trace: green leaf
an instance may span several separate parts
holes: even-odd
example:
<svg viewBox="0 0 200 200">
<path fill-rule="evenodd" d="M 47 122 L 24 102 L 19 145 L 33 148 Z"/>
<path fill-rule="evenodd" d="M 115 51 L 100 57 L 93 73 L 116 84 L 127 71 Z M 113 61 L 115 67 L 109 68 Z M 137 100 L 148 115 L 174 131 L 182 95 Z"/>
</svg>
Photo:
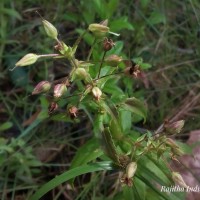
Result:
<svg viewBox="0 0 200 200">
<path fill-rule="evenodd" d="M 110 170 L 112 169 L 111 164 L 110 162 L 101 162 L 92 164 L 88 165 L 83 165 L 75 168 L 63 173 L 62 174 L 57 176 L 45 184 L 40 188 L 36 191 L 36 193 L 29 199 L 32 200 L 38 200 L 45 194 L 54 188 L 67 181 L 80 175 L 97 171 Z"/>
<path fill-rule="evenodd" d="M 160 23 L 164 23 L 165 25 L 166 21 L 166 18 L 164 14 L 160 12 L 155 12 L 157 11 L 153 12 L 152 12 L 149 18 L 149 23 L 150 21 L 151 25 L 159 24 Z"/>
<path fill-rule="evenodd" d="M 146 198 L 145 199 L 146 195 L 146 185 L 143 183 L 145 182 L 143 182 L 139 179 L 137 178 L 139 177 L 134 177 L 134 184 L 137 191 L 138 195 L 140 198 L 141 199 L 145 200 Z"/>
<path fill-rule="evenodd" d="M 141 3 L 142 8 L 146 8 L 150 2 L 150 0 L 140 0 L 140 5 Z"/>
<path fill-rule="evenodd" d="M 117 140 L 120 140 L 122 136 L 123 136 L 121 127 L 117 119 L 118 118 L 112 118 L 112 120 L 110 122 L 110 127 L 109 125 L 110 131 L 111 133 L 113 138 Z"/>
<path fill-rule="evenodd" d="M 16 10 L 7 8 L 0 8 L 0 12 L 11 16 L 16 18 L 20 20 L 22 19 L 21 16 Z"/>
<path fill-rule="evenodd" d="M 132 24 L 128 22 L 128 21 L 127 17 L 122 17 L 116 20 L 114 20 L 111 22 L 110 29 L 112 31 L 117 32 L 123 29 L 134 30 L 134 28 Z"/>
<path fill-rule="evenodd" d="M 74 168 L 81 165 L 86 164 L 91 161 L 94 160 L 102 155 L 103 155 L 103 151 L 100 148 L 100 146 L 98 140 L 95 138 L 91 138 L 93 139 L 88 140 L 83 146 L 79 148 L 75 156 L 72 161 L 70 169 Z"/>
<path fill-rule="evenodd" d="M 0 131 L 4 131 L 11 128 L 13 125 L 13 123 L 11 122 L 6 122 L 0 125 Z"/>
<path fill-rule="evenodd" d="M 147 115 L 147 111 L 146 107 L 143 102 L 142 102 L 138 99 L 134 97 L 133 97 L 126 99 L 126 101 L 125 102 L 121 104 L 121 107 L 125 109 L 126 110 L 131 111 L 131 112 L 136 114 L 140 116 L 144 119 L 144 123 L 146 120 Z"/>
<path fill-rule="evenodd" d="M 121 110 L 119 113 L 121 126 L 123 131 L 126 132 L 130 130 L 132 125 L 132 119 L 131 112 L 126 110 Z"/>
<path fill-rule="evenodd" d="M 135 199 L 134 196 L 134 192 L 132 187 L 124 186 L 123 189 L 123 198 L 127 200 L 134 200 Z"/>
<path fill-rule="evenodd" d="M 152 65 L 148 63 L 143 63 L 140 65 L 143 70 L 144 70 L 148 69 L 152 67 Z"/>
<path fill-rule="evenodd" d="M 109 12 L 107 12 L 107 16 L 108 18 L 112 17 L 114 13 L 117 9 L 119 4 L 119 0 L 109 0 L 107 4 L 107 5 Z"/>
</svg>

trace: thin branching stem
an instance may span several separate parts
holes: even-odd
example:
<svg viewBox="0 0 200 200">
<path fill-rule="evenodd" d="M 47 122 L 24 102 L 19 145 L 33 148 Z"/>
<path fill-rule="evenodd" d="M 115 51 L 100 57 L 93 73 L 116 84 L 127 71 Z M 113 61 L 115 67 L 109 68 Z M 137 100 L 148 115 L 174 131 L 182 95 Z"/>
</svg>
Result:
<svg viewBox="0 0 200 200">
<path fill-rule="evenodd" d="M 97 81 L 103 78 L 105 78 L 109 76 L 120 75 L 118 74 L 123 74 L 125 72 L 121 71 L 123 72 L 119 72 L 105 75 L 100 77 L 96 79 L 93 80 L 96 81 Z"/>
<path fill-rule="evenodd" d="M 105 56 L 107 51 L 104 51 L 102 59 L 100 65 L 98 74 L 98 78 L 99 80 L 101 70 Z"/>
<path fill-rule="evenodd" d="M 87 61 L 89 61 L 91 57 L 93 50 L 94 47 L 97 41 L 97 39 L 95 38 L 91 46 L 90 50 L 88 54 Z"/>
</svg>

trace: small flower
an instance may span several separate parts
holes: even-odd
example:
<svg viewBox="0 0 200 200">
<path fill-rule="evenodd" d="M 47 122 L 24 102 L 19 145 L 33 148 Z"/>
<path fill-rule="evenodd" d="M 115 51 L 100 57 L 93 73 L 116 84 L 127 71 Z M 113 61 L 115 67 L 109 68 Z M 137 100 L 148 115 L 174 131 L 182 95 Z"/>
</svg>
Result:
<svg viewBox="0 0 200 200">
<path fill-rule="evenodd" d="M 113 54 L 109 56 L 105 59 L 106 64 L 108 64 L 110 66 L 115 67 L 122 61 L 122 57 L 118 57 L 120 56 Z"/>
<path fill-rule="evenodd" d="M 74 106 L 70 106 L 72 107 L 69 107 L 68 111 L 71 119 L 77 118 L 78 108 Z"/>
<path fill-rule="evenodd" d="M 15 65 L 16 67 L 20 67 L 30 65 L 35 63 L 40 56 L 32 53 L 30 53 L 26 55 L 18 61 Z"/>
<path fill-rule="evenodd" d="M 132 179 L 127 177 L 126 173 L 124 174 L 123 175 L 120 180 L 120 182 L 130 187 L 134 186 L 133 185 L 133 183 Z"/>
<path fill-rule="evenodd" d="M 172 178 L 174 182 L 185 188 L 189 187 L 187 185 L 180 174 L 177 172 L 172 172 Z"/>
<path fill-rule="evenodd" d="M 124 73 L 129 76 L 132 76 L 136 78 L 140 77 L 142 73 L 140 69 L 139 65 L 135 65 L 133 64 L 132 66 L 125 68 Z"/>
<path fill-rule="evenodd" d="M 93 87 L 92 89 L 92 93 L 96 100 L 99 101 L 101 96 L 102 96 L 102 91 L 97 87 Z"/>
<path fill-rule="evenodd" d="M 115 44 L 111 39 L 105 38 L 103 42 L 103 47 L 104 51 L 108 51 L 112 49 L 113 46 L 115 46 Z"/>
<path fill-rule="evenodd" d="M 42 20 L 43 25 L 46 32 L 48 36 L 56 40 L 57 40 L 58 33 L 56 28 L 49 22 L 46 20 Z"/>
<path fill-rule="evenodd" d="M 35 87 L 32 93 L 32 95 L 43 93 L 44 93 L 50 90 L 51 86 L 51 84 L 47 81 L 42 81 L 38 83 Z"/>
<path fill-rule="evenodd" d="M 49 115 L 53 113 L 54 111 L 58 109 L 58 104 L 55 102 L 51 102 L 51 103 L 48 108 L 48 111 Z"/>
<path fill-rule="evenodd" d="M 54 97 L 56 98 L 60 98 L 65 92 L 66 94 L 67 88 L 65 84 L 64 84 L 58 84 L 54 86 Z"/>
</svg>

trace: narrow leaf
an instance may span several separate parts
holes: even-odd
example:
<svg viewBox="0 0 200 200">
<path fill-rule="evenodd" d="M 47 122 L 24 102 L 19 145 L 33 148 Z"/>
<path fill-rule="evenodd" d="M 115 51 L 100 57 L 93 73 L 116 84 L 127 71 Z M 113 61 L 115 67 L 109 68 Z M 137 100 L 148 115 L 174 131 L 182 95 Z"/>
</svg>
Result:
<svg viewBox="0 0 200 200">
<path fill-rule="evenodd" d="M 74 168 L 81 165 L 86 164 L 91 161 L 94 160 L 102 155 L 103 155 L 103 151 L 98 147 L 100 146 L 96 138 L 93 138 L 91 139 L 81 147 L 78 150 L 75 156 L 72 161 L 70 169 Z"/>
<path fill-rule="evenodd" d="M 146 121 L 147 111 L 146 107 L 143 102 L 142 102 L 138 99 L 134 97 L 126 99 L 126 101 L 120 105 L 126 110 L 128 110 L 144 118 L 144 122 Z"/>
<path fill-rule="evenodd" d="M 112 169 L 111 164 L 110 162 L 98 162 L 100 163 L 96 163 L 88 165 L 83 165 L 79 167 L 77 167 L 61 174 L 57 176 L 45 184 L 40 188 L 36 191 L 36 193 L 29 199 L 32 200 L 38 200 L 45 194 L 54 188 L 67 181 L 80 175 L 97 171 L 110 170 Z"/>
</svg>

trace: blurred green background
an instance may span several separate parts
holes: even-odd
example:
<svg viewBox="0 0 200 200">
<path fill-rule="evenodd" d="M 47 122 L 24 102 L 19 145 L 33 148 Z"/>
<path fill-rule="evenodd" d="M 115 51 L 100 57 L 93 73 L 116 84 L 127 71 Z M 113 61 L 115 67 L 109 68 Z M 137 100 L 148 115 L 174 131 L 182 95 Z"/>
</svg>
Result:
<svg viewBox="0 0 200 200">
<path fill-rule="evenodd" d="M 200 126 L 200 55 L 200 2 L 196 0 L 137 0 L 133 1 L 105 0 L 80 0 L 76 1 L 28 0 L 0 0 L 0 7 L 0 141 L 0 189 L 1 199 L 26 199 L 39 184 L 51 179 L 55 175 L 67 169 L 72 158 L 76 151 L 92 133 L 88 120 L 84 118 L 82 122 L 72 125 L 58 118 L 50 119 L 41 115 L 40 111 L 48 108 L 48 99 L 44 96 L 29 96 L 37 83 L 42 80 L 52 80 L 61 77 L 68 72 L 66 63 L 49 60 L 43 60 L 29 67 L 20 68 L 13 71 L 9 71 L 21 57 L 29 52 L 41 54 L 42 53 L 53 53 L 54 42 L 46 36 L 41 25 L 41 19 L 35 11 L 39 12 L 43 17 L 55 25 L 59 31 L 60 39 L 71 45 L 89 24 L 108 19 L 111 31 L 120 33 L 120 38 L 114 38 L 120 55 L 127 59 L 142 57 L 145 63 L 149 63 L 146 67 L 144 84 L 136 81 L 127 81 L 127 87 L 123 89 L 129 94 L 144 99 L 148 107 L 148 115 L 147 122 L 143 124 L 135 118 L 133 124 L 143 129 L 155 130 L 166 118 L 175 120 L 185 119 L 186 123 L 183 132 L 178 139 L 185 142 L 190 137 L 189 133 L 194 130 L 198 130 Z M 92 42 L 92 38 L 86 35 L 78 50 L 77 57 L 81 60 L 85 59 L 89 50 L 89 46 Z M 92 182 L 84 187 L 82 195 L 100 190 L 99 181 L 105 180 L 97 173 Z M 62 199 L 61 194 L 64 188 L 57 188 L 55 192 L 62 191 L 53 199 Z M 79 180 L 83 184 L 89 178 L 86 176 Z M 110 191 L 104 186 L 103 191 L 106 196 Z M 78 187 L 75 192 L 76 196 L 81 192 Z M 70 197 L 72 192 L 68 187 Z"/>
</svg>

